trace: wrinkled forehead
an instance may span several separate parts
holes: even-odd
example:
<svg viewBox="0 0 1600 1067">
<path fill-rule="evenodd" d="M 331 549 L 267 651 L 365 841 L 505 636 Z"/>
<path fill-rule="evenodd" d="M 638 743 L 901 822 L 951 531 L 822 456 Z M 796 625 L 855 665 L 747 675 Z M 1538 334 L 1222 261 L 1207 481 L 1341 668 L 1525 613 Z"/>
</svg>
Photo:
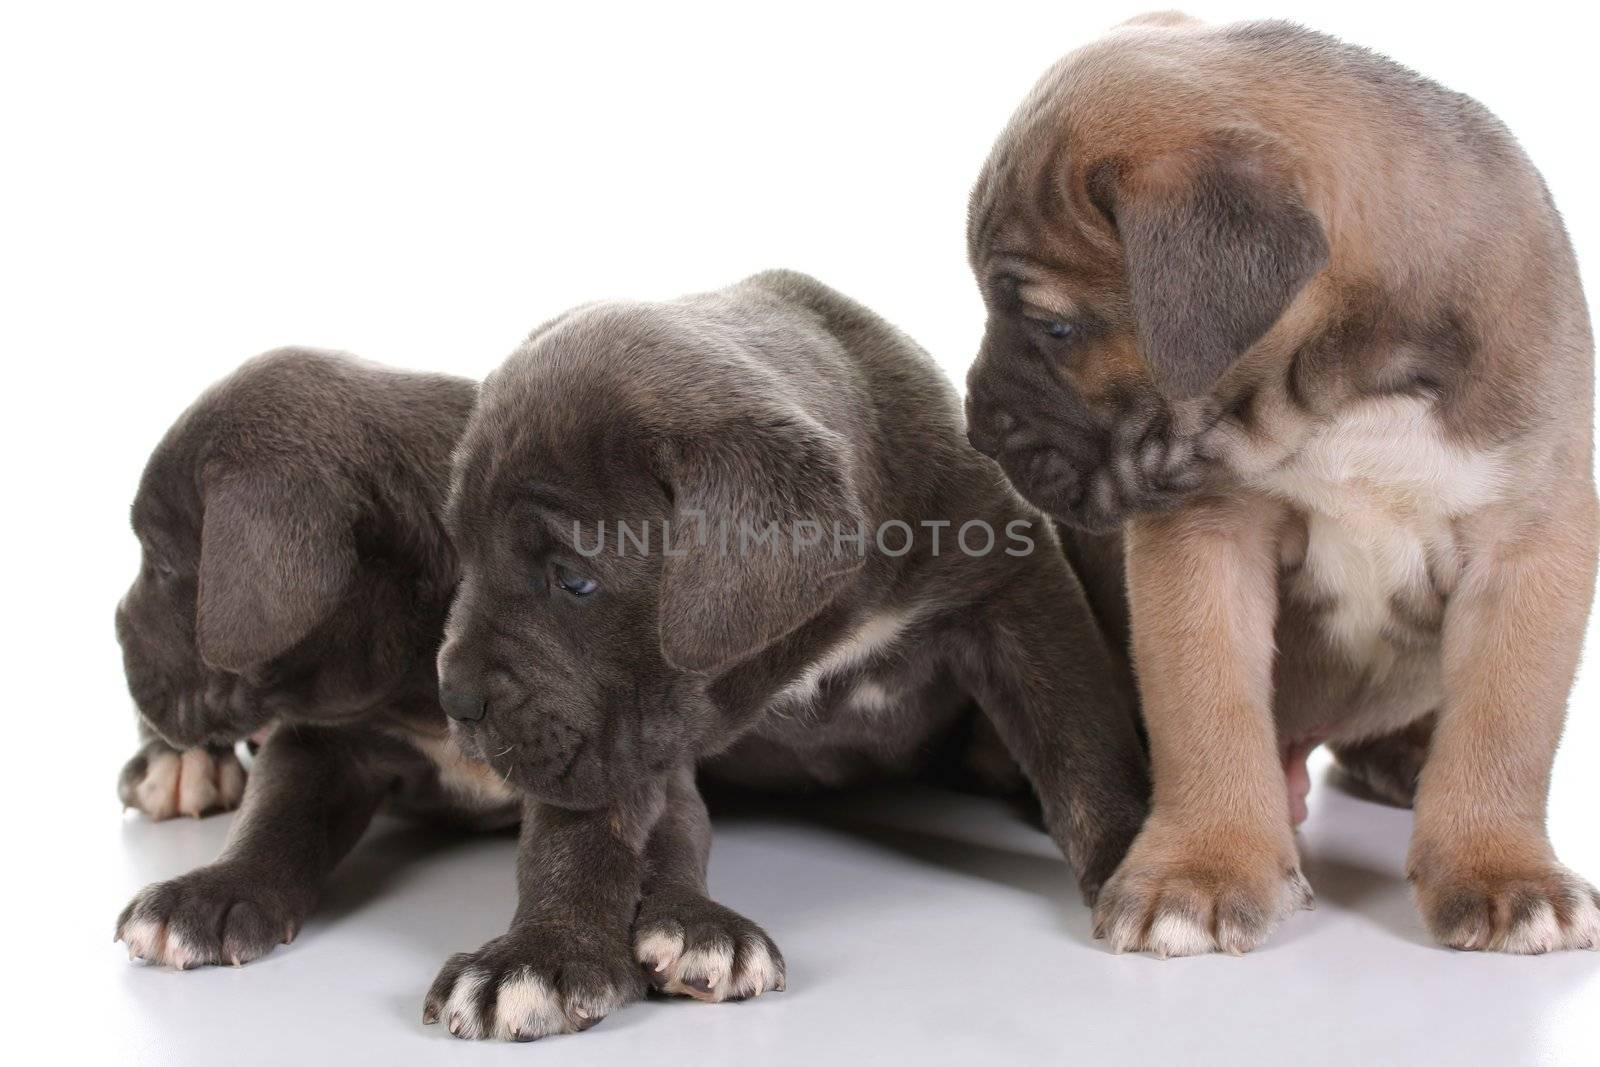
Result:
<svg viewBox="0 0 1600 1067">
<path fill-rule="evenodd" d="M 1019 284 L 1050 286 L 1059 290 L 1107 285 L 1121 272 L 1120 248 L 1114 225 L 1096 201 L 1096 185 L 1108 182 L 1112 164 L 1100 164 L 1084 175 L 1069 151 L 1019 147 L 1014 154 L 998 150 L 973 194 L 968 236 L 970 266 L 984 285 L 1000 277 L 1014 278 Z"/>
<path fill-rule="evenodd" d="M 1008 134 L 994 148 L 973 188 L 969 205 L 968 232 L 968 252 L 975 265 L 983 258 L 1015 247 L 1031 223 L 1034 228 L 1046 227 L 1060 211 L 1062 152 L 1045 144 L 1032 144 Z"/>
</svg>

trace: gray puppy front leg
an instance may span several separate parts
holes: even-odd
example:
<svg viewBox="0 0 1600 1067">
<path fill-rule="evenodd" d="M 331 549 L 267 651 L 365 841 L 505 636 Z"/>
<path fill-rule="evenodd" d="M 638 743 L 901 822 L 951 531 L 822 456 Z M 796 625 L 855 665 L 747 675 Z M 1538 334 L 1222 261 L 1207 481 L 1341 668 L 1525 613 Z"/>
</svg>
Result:
<svg viewBox="0 0 1600 1067">
<path fill-rule="evenodd" d="M 708 898 L 706 878 L 711 839 L 710 818 L 690 767 L 676 773 L 667 785 L 666 807 L 647 841 L 643 894 L 634 928 L 634 954 L 654 987 L 662 992 L 693 997 L 708 1002 L 742 999 L 786 987 L 785 962 L 776 945 L 760 926 Z"/>
<path fill-rule="evenodd" d="M 260 749 L 251 771 L 241 807 L 218 861 L 172 880 L 153 884 L 138 893 L 119 917 L 116 938 L 127 942 L 131 957 L 185 969 L 204 964 L 243 964 L 292 939 L 315 905 L 328 872 L 349 851 L 369 823 L 383 792 L 383 783 L 364 757 L 364 737 L 348 731 L 310 727 L 286 727 L 275 730 Z"/>
<path fill-rule="evenodd" d="M 661 783 L 647 783 L 632 796 L 595 810 L 570 810 L 531 800 L 524 805 L 517 871 L 519 902 L 508 932 L 472 952 L 457 953 L 446 962 L 425 999 L 423 1023 L 445 1020 L 451 1033 L 460 1038 L 496 1038 L 523 1041 L 589 1029 L 612 1011 L 640 997 L 645 989 L 630 949 L 630 932 L 640 898 L 646 841 L 663 811 L 666 791 Z"/>
<path fill-rule="evenodd" d="M 966 684 L 1037 792 L 1047 829 L 1073 867 L 1085 900 L 1091 903 L 1122 859 L 1143 824 L 1149 801 L 1148 763 L 1138 734 L 1132 678 L 1094 624 L 1083 591 L 1070 574 L 1041 559 L 983 605 L 984 624 L 954 651 Z"/>
</svg>

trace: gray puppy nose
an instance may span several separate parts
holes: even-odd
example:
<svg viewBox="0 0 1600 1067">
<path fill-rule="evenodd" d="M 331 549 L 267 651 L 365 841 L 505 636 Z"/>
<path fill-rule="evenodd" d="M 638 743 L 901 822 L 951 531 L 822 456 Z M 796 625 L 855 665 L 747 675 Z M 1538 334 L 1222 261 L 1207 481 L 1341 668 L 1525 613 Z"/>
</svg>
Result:
<svg viewBox="0 0 1600 1067">
<path fill-rule="evenodd" d="M 440 688 L 440 700 L 446 712 L 452 719 L 465 722 L 474 722 L 483 718 L 486 708 L 485 699 L 475 692 L 445 685 Z"/>
<path fill-rule="evenodd" d="M 968 428 L 967 435 L 969 442 L 974 449 L 987 456 L 993 457 L 998 450 L 998 440 L 994 435 L 986 433 L 975 423 Z"/>
</svg>

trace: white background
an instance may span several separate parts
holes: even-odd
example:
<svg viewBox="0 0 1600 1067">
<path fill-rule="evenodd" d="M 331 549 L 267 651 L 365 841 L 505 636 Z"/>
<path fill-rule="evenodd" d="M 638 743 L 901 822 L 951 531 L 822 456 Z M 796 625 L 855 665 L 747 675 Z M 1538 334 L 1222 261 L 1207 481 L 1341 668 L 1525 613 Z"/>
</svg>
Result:
<svg viewBox="0 0 1600 1067">
<path fill-rule="evenodd" d="M 7 4 L 0 19 L 0 359 L 4 359 L 8 732 L 3 800 L 10 1062 L 88 1040 L 127 1060 L 262 1056 L 482 1056 L 416 1024 L 421 996 L 442 956 L 492 935 L 510 908 L 508 841 L 477 842 L 429 859 L 390 897 L 362 881 L 412 839 L 369 845 L 334 889 L 347 914 L 312 925 L 298 945 L 238 974 L 170 975 L 130 967 L 108 938 L 116 911 L 138 884 L 210 858 L 226 822 L 155 826 L 119 818 L 113 779 L 135 736 L 111 626 L 112 607 L 137 567 L 126 512 L 148 449 L 199 390 L 254 352 L 290 342 L 341 348 L 390 363 L 481 376 L 549 314 L 595 297 L 671 297 L 775 265 L 804 269 L 869 304 L 923 342 L 958 382 L 978 342 L 983 316 L 963 255 L 965 196 L 995 134 L 1040 72 L 1056 57 L 1143 6 L 1056 3 L 692 5 Z M 1591 956 L 1500 961 L 1428 948 L 1397 881 L 1407 816 L 1342 798 L 1320 782 L 1305 848 L 1324 908 L 1292 922 L 1269 950 L 1245 960 L 1115 961 L 1085 939 L 1086 919 L 1054 865 L 1008 881 L 1037 839 L 971 856 L 949 843 L 911 860 L 901 838 L 755 818 L 724 829 L 712 886 L 766 922 L 791 956 L 791 990 L 774 1005 L 643 1007 L 586 1035 L 498 1053 L 713 1060 L 788 1053 L 856 1059 L 925 1039 L 920 1058 L 1254 1056 L 1304 1061 L 1350 1054 L 1512 1060 L 1599 1056 L 1600 961 Z M 1506 120 L 1544 172 L 1590 276 L 1600 269 L 1600 203 L 1595 196 L 1595 27 L 1579 5 L 1191 4 L 1204 17 L 1289 16 L 1376 48 L 1480 99 Z M 1552 795 L 1552 831 L 1564 857 L 1600 878 L 1597 682 L 1592 664 L 1580 684 Z M 1019 830 L 992 809 L 957 805 L 927 833 L 1016 842 Z M 904 803 L 890 799 L 869 817 L 895 823 Z M 809 871 L 819 897 L 794 903 Z"/>
</svg>

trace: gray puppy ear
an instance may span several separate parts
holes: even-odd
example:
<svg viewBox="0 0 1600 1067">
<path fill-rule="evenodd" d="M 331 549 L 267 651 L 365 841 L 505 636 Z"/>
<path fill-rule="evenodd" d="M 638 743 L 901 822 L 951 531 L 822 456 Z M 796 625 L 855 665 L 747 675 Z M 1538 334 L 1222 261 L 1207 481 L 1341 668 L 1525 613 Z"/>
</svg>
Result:
<svg viewBox="0 0 1600 1067">
<path fill-rule="evenodd" d="M 356 560 L 350 519 L 325 487 L 311 479 L 274 474 L 232 474 L 209 480 L 205 488 L 197 611 L 197 639 L 202 660 L 217 669 L 244 671 L 282 654 L 305 637 L 337 605 L 353 577 Z"/>
<path fill-rule="evenodd" d="M 841 548 L 835 532 L 858 533 L 864 521 L 843 441 L 805 416 L 795 413 L 726 421 L 711 432 L 665 445 L 665 464 L 676 502 L 669 552 L 664 564 L 659 613 L 662 652 L 670 665 L 708 674 L 741 660 L 795 630 L 826 607 L 865 563 L 861 553 L 848 541 Z M 777 534 L 762 543 L 756 537 L 771 528 Z"/>
<path fill-rule="evenodd" d="M 1203 395 L 1278 320 L 1299 291 L 1329 260 L 1329 244 L 1319 220 L 1307 207 L 1290 173 L 1283 146 L 1251 130 L 1216 136 L 1202 146 L 1169 154 L 1140 171 L 1117 180 L 1106 207 L 1122 239 L 1139 347 L 1157 388 L 1172 399 Z"/>
</svg>

